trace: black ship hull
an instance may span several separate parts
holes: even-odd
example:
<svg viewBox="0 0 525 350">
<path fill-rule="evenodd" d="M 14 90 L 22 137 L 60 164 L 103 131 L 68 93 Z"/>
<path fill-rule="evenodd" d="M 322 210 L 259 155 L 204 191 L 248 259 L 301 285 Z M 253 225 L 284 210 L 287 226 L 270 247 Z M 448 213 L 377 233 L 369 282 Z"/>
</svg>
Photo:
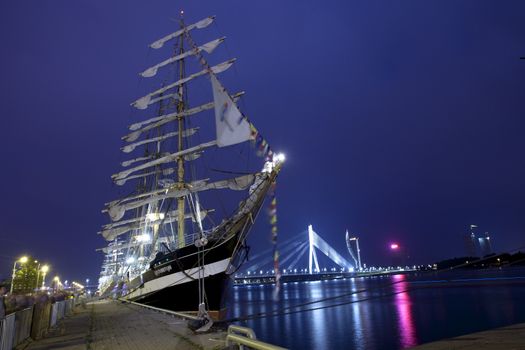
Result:
<svg viewBox="0 0 525 350">
<path fill-rule="evenodd" d="M 161 289 L 156 292 L 135 300 L 140 303 L 174 311 L 189 312 L 193 312 L 197 311 L 199 303 L 198 286 L 198 280 L 194 280 L 186 283 Z M 209 310 L 216 311 L 222 314 L 226 309 L 226 301 L 229 294 L 230 284 L 230 276 L 223 272 L 218 274 L 209 276 L 205 278 L 205 288 L 206 300 Z"/>
<path fill-rule="evenodd" d="M 199 278 L 204 279 L 205 300 L 207 309 L 212 312 L 218 318 L 225 314 L 230 286 L 233 282 L 231 277 L 238 269 L 247 256 L 247 249 L 245 245 L 245 239 L 261 207 L 267 192 L 276 175 L 274 172 L 265 178 L 248 200 L 249 210 L 241 209 L 234 215 L 233 219 L 218 227 L 208 238 L 208 242 L 204 247 L 200 248 L 192 244 L 165 254 L 160 254 L 150 263 L 150 269 L 125 284 L 119 294 L 124 299 L 174 311 L 189 312 L 196 312 L 199 308 Z"/>
</svg>

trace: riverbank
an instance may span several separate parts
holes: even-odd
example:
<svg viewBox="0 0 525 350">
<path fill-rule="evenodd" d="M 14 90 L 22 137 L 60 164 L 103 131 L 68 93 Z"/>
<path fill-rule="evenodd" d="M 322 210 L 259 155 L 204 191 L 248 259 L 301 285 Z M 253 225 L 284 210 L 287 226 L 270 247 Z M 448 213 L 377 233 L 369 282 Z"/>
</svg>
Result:
<svg viewBox="0 0 525 350">
<path fill-rule="evenodd" d="M 525 349 L 525 323 L 521 323 L 510 326 L 495 329 L 466 335 L 462 336 L 425 344 L 411 348 L 411 350 L 472 350 L 502 350 Z"/>
</svg>

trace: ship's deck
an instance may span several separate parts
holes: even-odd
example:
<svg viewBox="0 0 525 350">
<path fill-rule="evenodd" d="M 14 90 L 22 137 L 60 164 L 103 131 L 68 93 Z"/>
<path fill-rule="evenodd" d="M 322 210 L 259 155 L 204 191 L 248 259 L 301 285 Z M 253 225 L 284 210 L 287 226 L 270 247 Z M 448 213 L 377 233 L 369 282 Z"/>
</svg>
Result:
<svg viewBox="0 0 525 350">
<path fill-rule="evenodd" d="M 26 344 L 25 349 L 37 350 L 50 349 L 76 350 L 85 349 L 145 350 L 176 349 L 221 349 L 225 347 L 226 334 L 222 332 L 196 335 L 188 329 L 185 320 L 180 319 L 135 305 L 103 300 L 89 303 L 84 307 L 77 307 L 73 316 L 65 319 L 46 338 Z"/>
</svg>

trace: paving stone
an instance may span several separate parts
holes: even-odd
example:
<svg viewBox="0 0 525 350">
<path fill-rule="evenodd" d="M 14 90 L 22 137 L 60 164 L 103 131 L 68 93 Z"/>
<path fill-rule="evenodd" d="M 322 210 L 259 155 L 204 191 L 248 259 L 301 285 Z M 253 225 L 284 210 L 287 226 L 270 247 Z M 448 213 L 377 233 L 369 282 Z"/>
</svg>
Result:
<svg viewBox="0 0 525 350">
<path fill-rule="evenodd" d="M 225 332 L 195 335 L 188 327 L 185 320 L 173 317 L 169 315 L 144 308 L 140 306 L 105 300 L 88 303 L 85 308 L 79 307 L 74 310 L 74 315 L 63 320 L 59 324 L 46 338 L 26 344 L 20 349 L 37 350 L 57 349 L 70 350 L 90 349 L 95 350 L 152 350 L 175 349 L 180 350 L 207 349 L 223 349 L 225 345 Z"/>
<path fill-rule="evenodd" d="M 525 323 L 495 329 L 466 335 L 458 337 L 430 343 L 411 348 L 413 350 L 525 350 Z"/>
</svg>

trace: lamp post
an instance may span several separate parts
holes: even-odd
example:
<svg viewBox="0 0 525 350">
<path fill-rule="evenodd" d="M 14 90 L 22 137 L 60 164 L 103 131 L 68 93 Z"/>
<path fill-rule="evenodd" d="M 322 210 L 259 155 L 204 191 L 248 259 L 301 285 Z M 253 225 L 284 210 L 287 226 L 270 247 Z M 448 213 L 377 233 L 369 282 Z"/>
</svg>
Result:
<svg viewBox="0 0 525 350">
<path fill-rule="evenodd" d="M 40 275 L 40 270 L 41 264 L 36 260 L 35 259 L 35 263 L 38 263 L 37 268 L 37 273 L 35 287 L 35 293 L 38 289 L 38 283 Z"/>
<path fill-rule="evenodd" d="M 60 284 L 61 284 L 60 280 L 58 276 L 55 276 L 54 279 L 53 278 L 55 284 L 54 289 L 55 293 L 58 292 Z"/>
<path fill-rule="evenodd" d="M 46 275 L 49 270 L 49 266 L 47 265 L 43 265 L 41 269 L 42 273 L 42 291 L 45 287 L 45 279 Z"/>
<path fill-rule="evenodd" d="M 21 264 L 23 264 L 27 262 L 28 261 L 28 257 L 26 256 L 22 256 L 20 259 L 16 260 L 15 261 L 13 266 L 12 277 L 10 292 L 11 295 L 13 292 L 14 284 L 14 280 L 16 276 L 16 263 L 18 262 Z"/>
</svg>

